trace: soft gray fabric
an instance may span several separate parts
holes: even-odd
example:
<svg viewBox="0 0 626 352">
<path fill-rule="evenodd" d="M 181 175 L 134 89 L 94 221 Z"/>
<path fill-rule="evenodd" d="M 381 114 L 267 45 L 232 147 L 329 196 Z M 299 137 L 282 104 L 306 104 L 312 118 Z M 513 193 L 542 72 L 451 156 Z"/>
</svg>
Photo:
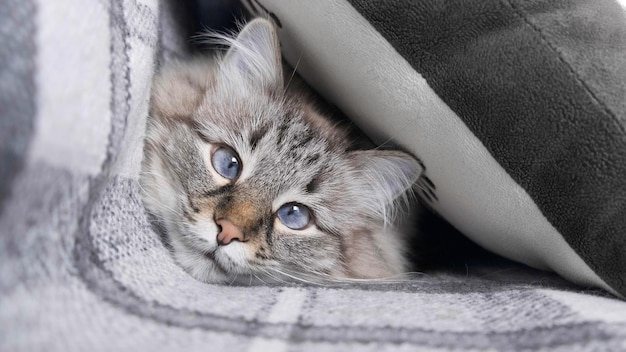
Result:
<svg viewBox="0 0 626 352">
<path fill-rule="evenodd" d="M 26 25 L 36 28 L 34 38 L 24 37 L 15 44 L 17 52 L 36 42 L 35 71 L 26 74 L 37 83 L 13 102 L 2 100 L 2 126 L 9 119 L 32 119 L 28 114 L 16 115 L 4 113 L 13 105 L 28 105 L 32 96 L 37 96 L 34 129 L 27 153 L 19 154 L 24 168 L 17 169 L 0 216 L 0 351 L 332 351 L 360 350 L 369 351 L 558 349 L 563 350 L 620 350 L 626 348 L 626 303 L 597 292 L 573 286 L 552 275 L 508 264 L 468 266 L 463 272 L 436 272 L 402 283 L 324 287 L 297 285 L 243 287 L 205 284 L 192 279 L 175 264 L 149 222 L 139 198 L 138 174 L 150 82 L 156 60 L 182 56 L 188 34 L 177 19 L 182 17 L 174 2 L 158 4 L 154 1 L 40 1 L 30 17 L 10 15 L 24 6 L 31 12 L 28 2 L 0 2 L 2 26 L 16 28 Z M 11 73 L 23 56 L 15 55 L 2 62 L 1 71 Z M 17 129 L 15 138 L 28 137 L 30 131 Z"/>
<path fill-rule="evenodd" d="M 35 8 L 32 1 L 11 0 L 4 3 L 0 12 L 0 42 L 3 48 L 0 52 L 0 103 L 0 113 L 3 117 L 0 121 L 0 181 L 0 214 L 3 210 L 2 203 L 10 191 L 10 183 L 21 168 L 27 144 L 32 132 L 32 121 L 35 115 L 34 62 L 35 51 L 34 36 L 34 22 L 28 18 L 33 16 Z M 15 23 L 22 24 L 16 28 Z"/>
<path fill-rule="evenodd" d="M 543 214 L 573 249 L 598 276 L 620 294 L 626 295 L 626 137 L 626 19 L 620 5 L 613 0 L 542 0 L 420 1 L 350 0 L 352 4 L 428 82 L 435 92 L 463 121 L 516 183 L 530 195 Z"/>
</svg>

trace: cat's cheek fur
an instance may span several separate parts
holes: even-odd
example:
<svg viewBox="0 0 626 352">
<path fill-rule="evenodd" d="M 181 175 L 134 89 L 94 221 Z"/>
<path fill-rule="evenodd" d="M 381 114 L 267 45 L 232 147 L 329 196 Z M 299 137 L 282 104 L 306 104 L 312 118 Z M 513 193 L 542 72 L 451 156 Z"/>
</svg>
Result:
<svg viewBox="0 0 626 352">
<path fill-rule="evenodd" d="M 175 183 L 168 176 L 168 171 L 164 168 L 162 160 L 157 156 L 153 154 L 151 157 L 144 161 L 145 165 L 141 177 L 141 183 L 143 190 L 142 194 L 144 203 L 148 211 L 158 216 L 163 219 L 167 219 L 174 215 L 173 213 L 179 211 L 179 207 L 178 200 L 180 191 L 176 190 Z"/>
<path fill-rule="evenodd" d="M 353 242 L 346 251 L 345 256 L 350 272 L 350 276 L 367 279 L 376 278 L 387 278 L 399 275 L 406 271 L 409 268 L 401 247 L 400 235 L 391 229 L 383 229 L 370 235 L 366 230 L 362 233 L 372 237 L 366 241 L 361 240 Z"/>
<path fill-rule="evenodd" d="M 191 237 L 198 240 L 195 246 L 198 250 L 206 252 L 211 252 L 218 247 L 217 238 L 218 232 L 219 234 L 219 229 L 213 220 L 209 218 L 197 218 L 193 223 L 188 225 L 188 231 Z"/>
<path fill-rule="evenodd" d="M 274 241 L 274 257 L 283 259 L 277 261 L 287 269 L 301 269 L 297 271 L 307 274 L 320 274 L 324 275 L 342 271 L 343 264 L 341 260 L 341 244 L 339 239 L 323 232 L 315 227 L 293 233 L 293 230 L 281 231 L 277 231 Z M 277 229 L 285 226 L 276 225 Z"/>
</svg>

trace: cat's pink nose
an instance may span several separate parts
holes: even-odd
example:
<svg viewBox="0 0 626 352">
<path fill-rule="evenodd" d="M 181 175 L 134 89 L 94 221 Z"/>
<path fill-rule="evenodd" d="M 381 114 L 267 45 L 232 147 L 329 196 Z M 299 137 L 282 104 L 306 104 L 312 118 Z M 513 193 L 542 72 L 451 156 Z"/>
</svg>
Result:
<svg viewBox="0 0 626 352">
<path fill-rule="evenodd" d="M 219 219 L 221 220 L 216 220 L 216 224 L 220 227 L 220 231 L 217 236 L 218 245 L 227 245 L 234 240 L 243 241 L 244 239 L 243 232 L 235 225 L 231 222 L 225 219 Z"/>
</svg>

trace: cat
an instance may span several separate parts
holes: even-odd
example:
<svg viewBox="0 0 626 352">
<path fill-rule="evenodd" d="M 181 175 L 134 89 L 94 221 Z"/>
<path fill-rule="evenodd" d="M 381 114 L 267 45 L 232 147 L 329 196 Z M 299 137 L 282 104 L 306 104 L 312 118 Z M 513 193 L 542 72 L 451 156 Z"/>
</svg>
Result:
<svg viewBox="0 0 626 352">
<path fill-rule="evenodd" d="M 400 228 L 400 207 L 411 194 L 411 188 L 424 170 L 419 161 L 407 152 L 392 150 L 356 150 L 347 130 L 323 116 L 307 92 L 285 82 L 278 39 L 272 23 L 264 19 L 253 19 L 234 37 L 223 37 L 229 47 L 226 54 L 215 58 L 172 64 L 162 69 L 153 82 L 140 181 L 145 208 L 162 223 L 175 261 L 196 279 L 211 283 L 224 283 L 248 280 L 272 281 L 292 279 L 313 282 L 390 278 L 406 272 L 410 266 L 406 253 L 408 230 Z"/>
</svg>

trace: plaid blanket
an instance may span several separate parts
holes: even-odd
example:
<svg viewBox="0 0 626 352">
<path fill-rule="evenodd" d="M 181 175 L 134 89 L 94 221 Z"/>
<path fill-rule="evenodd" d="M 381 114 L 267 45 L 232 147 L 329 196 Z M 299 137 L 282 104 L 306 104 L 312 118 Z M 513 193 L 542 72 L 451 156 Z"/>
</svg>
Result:
<svg viewBox="0 0 626 352">
<path fill-rule="evenodd" d="M 284 351 L 369 350 L 373 351 L 458 350 L 626 350 L 626 303 L 604 293 L 571 285 L 554 275 L 509 263 L 474 263 L 460 271 L 442 270 L 416 276 L 411 280 L 397 283 L 326 286 L 299 285 L 259 286 L 208 285 L 194 280 L 174 263 L 140 204 L 138 178 L 151 78 L 158 63 L 186 54 L 189 23 L 185 10 L 178 1 L 136 0 L 62 1 L 6 0 L 0 2 L 0 203 L 0 351 L 162 351 L 175 350 Z"/>
</svg>

